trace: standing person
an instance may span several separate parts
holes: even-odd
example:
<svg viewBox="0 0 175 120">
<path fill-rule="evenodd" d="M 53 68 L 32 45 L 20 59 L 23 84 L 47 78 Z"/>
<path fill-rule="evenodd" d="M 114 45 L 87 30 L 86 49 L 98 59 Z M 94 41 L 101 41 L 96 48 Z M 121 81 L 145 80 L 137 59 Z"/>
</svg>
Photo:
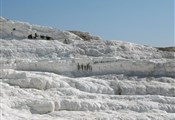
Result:
<svg viewBox="0 0 175 120">
<path fill-rule="evenodd" d="M 88 63 L 87 66 L 87 71 L 90 70 L 90 63 Z"/>
<path fill-rule="evenodd" d="M 80 66 L 78 62 L 78 72 L 80 70 Z"/>
<path fill-rule="evenodd" d="M 81 68 L 83 72 L 83 64 L 81 64 Z"/>
</svg>

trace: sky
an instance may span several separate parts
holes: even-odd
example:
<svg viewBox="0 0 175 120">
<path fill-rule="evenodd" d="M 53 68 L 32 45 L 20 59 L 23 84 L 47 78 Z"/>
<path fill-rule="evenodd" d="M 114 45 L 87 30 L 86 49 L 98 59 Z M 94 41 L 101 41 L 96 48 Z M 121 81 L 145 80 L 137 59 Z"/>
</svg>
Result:
<svg viewBox="0 0 175 120">
<path fill-rule="evenodd" d="M 1 0 L 1 16 L 9 19 L 28 22 L 32 24 L 36 24 L 40 25 L 49 26 L 59 29 L 64 30 L 77 30 L 89 32 L 94 35 L 101 36 L 105 40 L 116 40 L 132 42 L 134 43 L 159 47 L 175 46 L 174 33 L 175 35 L 174 24 L 174 4 L 175 6 L 174 0 Z"/>
</svg>

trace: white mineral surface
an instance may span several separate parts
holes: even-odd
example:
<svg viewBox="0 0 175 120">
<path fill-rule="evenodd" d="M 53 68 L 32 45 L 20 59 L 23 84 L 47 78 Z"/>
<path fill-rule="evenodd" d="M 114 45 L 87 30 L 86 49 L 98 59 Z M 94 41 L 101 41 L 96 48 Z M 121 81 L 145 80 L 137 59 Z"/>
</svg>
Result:
<svg viewBox="0 0 175 120">
<path fill-rule="evenodd" d="M 0 32 L 1 36 L 0 43 L 0 102 L 0 120 L 85 120 L 175 120 L 175 52 L 166 52 L 160 51 L 153 47 L 114 40 L 106 41 L 98 37 L 91 36 L 89 33 L 83 32 L 73 32 L 57 30 L 50 27 L 45 27 L 17 21 L 8 20 L 1 17 L 0 20 Z M 35 36 L 35 32 L 38 35 L 35 39 L 28 39 L 29 35 Z M 52 38 L 52 40 L 43 39 L 39 36 L 47 36 Z"/>
</svg>

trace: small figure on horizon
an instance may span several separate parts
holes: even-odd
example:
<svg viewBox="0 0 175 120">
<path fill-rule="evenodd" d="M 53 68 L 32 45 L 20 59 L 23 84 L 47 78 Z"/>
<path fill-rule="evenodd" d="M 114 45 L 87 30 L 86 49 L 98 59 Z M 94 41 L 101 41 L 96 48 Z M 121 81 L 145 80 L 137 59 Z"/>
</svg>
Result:
<svg viewBox="0 0 175 120">
<path fill-rule="evenodd" d="M 51 40 L 51 37 L 47 36 L 46 35 L 46 40 Z"/>
<path fill-rule="evenodd" d="M 85 64 L 84 66 L 84 70 L 86 71 L 87 70 L 87 66 Z"/>
<path fill-rule="evenodd" d="M 81 68 L 83 72 L 83 64 L 81 64 Z"/>
<path fill-rule="evenodd" d="M 119 86 L 118 91 L 118 95 L 122 95 L 122 90 Z"/>
<path fill-rule="evenodd" d="M 91 72 L 92 70 L 92 66 L 91 65 L 89 69 L 90 69 Z"/>
<path fill-rule="evenodd" d="M 41 39 L 45 39 L 45 36 L 41 35 L 40 36 Z"/>
<path fill-rule="evenodd" d="M 64 41 L 65 44 L 68 44 L 68 40 L 66 38 Z"/>
<path fill-rule="evenodd" d="M 80 66 L 78 62 L 78 72 L 80 70 Z"/>
<path fill-rule="evenodd" d="M 32 34 L 30 34 L 29 36 L 28 34 L 28 39 L 33 39 Z"/>
<path fill-rule="evenodd" d="M 36 32 L 34 38 L 35 40 L 38 36 Z"/>
<path fill-rule="evenodd" d="M 88 63 L 87 66 L 87 71 L 90 70 L 90 63 Z"/>
</svg>

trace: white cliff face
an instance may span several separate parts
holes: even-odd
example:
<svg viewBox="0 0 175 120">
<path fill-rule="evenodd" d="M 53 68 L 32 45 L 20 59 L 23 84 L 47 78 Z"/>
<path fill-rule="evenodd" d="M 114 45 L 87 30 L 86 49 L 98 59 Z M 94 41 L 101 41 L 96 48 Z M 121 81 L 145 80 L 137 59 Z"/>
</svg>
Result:
<svg viewBox="0 0 175 120">
<path fill-rule="evenodd" d="M 175 65 L 174 58 L 174 53 L 166 53 L 170 55 L 164 56 L 165 52 L 161 52 L 156 49 L 151 47 L 147 47 L 130 43 L 118 42 L 113 41 L 113 46 L 107 42 L 91 42 L 79 41 L 77 40 L 70 44 L 65 44 L 59 41 L 55 40 L 31 40 L 25 39 L 23 40 L 1 40 L 2 47 L 0 48 L 1 54 L 2 59 L 0 65 L 4 68 L 14 69 L 19 70 L 23 70 L 51 72 L 59 74 L 62 74 L 70 76 L 87 76 L 103 74 L 120 74 L 146 76 L 164 76 L 175 77 L 175 69 L 174 71 Z"/>
<path fill-rule="evenodd" d="M 3 27 L 1 29 L 2 39 L 0 39 L 0 69 L 1 67 L 0 76 L 0 97 L 1 101 L 0 106 L 1 120 L 50 119 L 62 119 L 66 120 L 71 119 L 85 119 L 89 120 L 98 119 L 113 119 L 132 120 L 143 119 L 147 120 L 156 119 L 164 119 L 171 120 L 175 119 L 175 67 L 174 52 L 163 52 L 152 47 L 119 41 L 86 41 L 77 35 L 70 32 L 57 30 L 47 27 L 29 25 L 29 23 L 17 22 L 1 18 L 0 23 Z M 28 35 L 33 32 L 54 38 L 54 40 L 36 39 L 27 39 Z"/>
</svg>

